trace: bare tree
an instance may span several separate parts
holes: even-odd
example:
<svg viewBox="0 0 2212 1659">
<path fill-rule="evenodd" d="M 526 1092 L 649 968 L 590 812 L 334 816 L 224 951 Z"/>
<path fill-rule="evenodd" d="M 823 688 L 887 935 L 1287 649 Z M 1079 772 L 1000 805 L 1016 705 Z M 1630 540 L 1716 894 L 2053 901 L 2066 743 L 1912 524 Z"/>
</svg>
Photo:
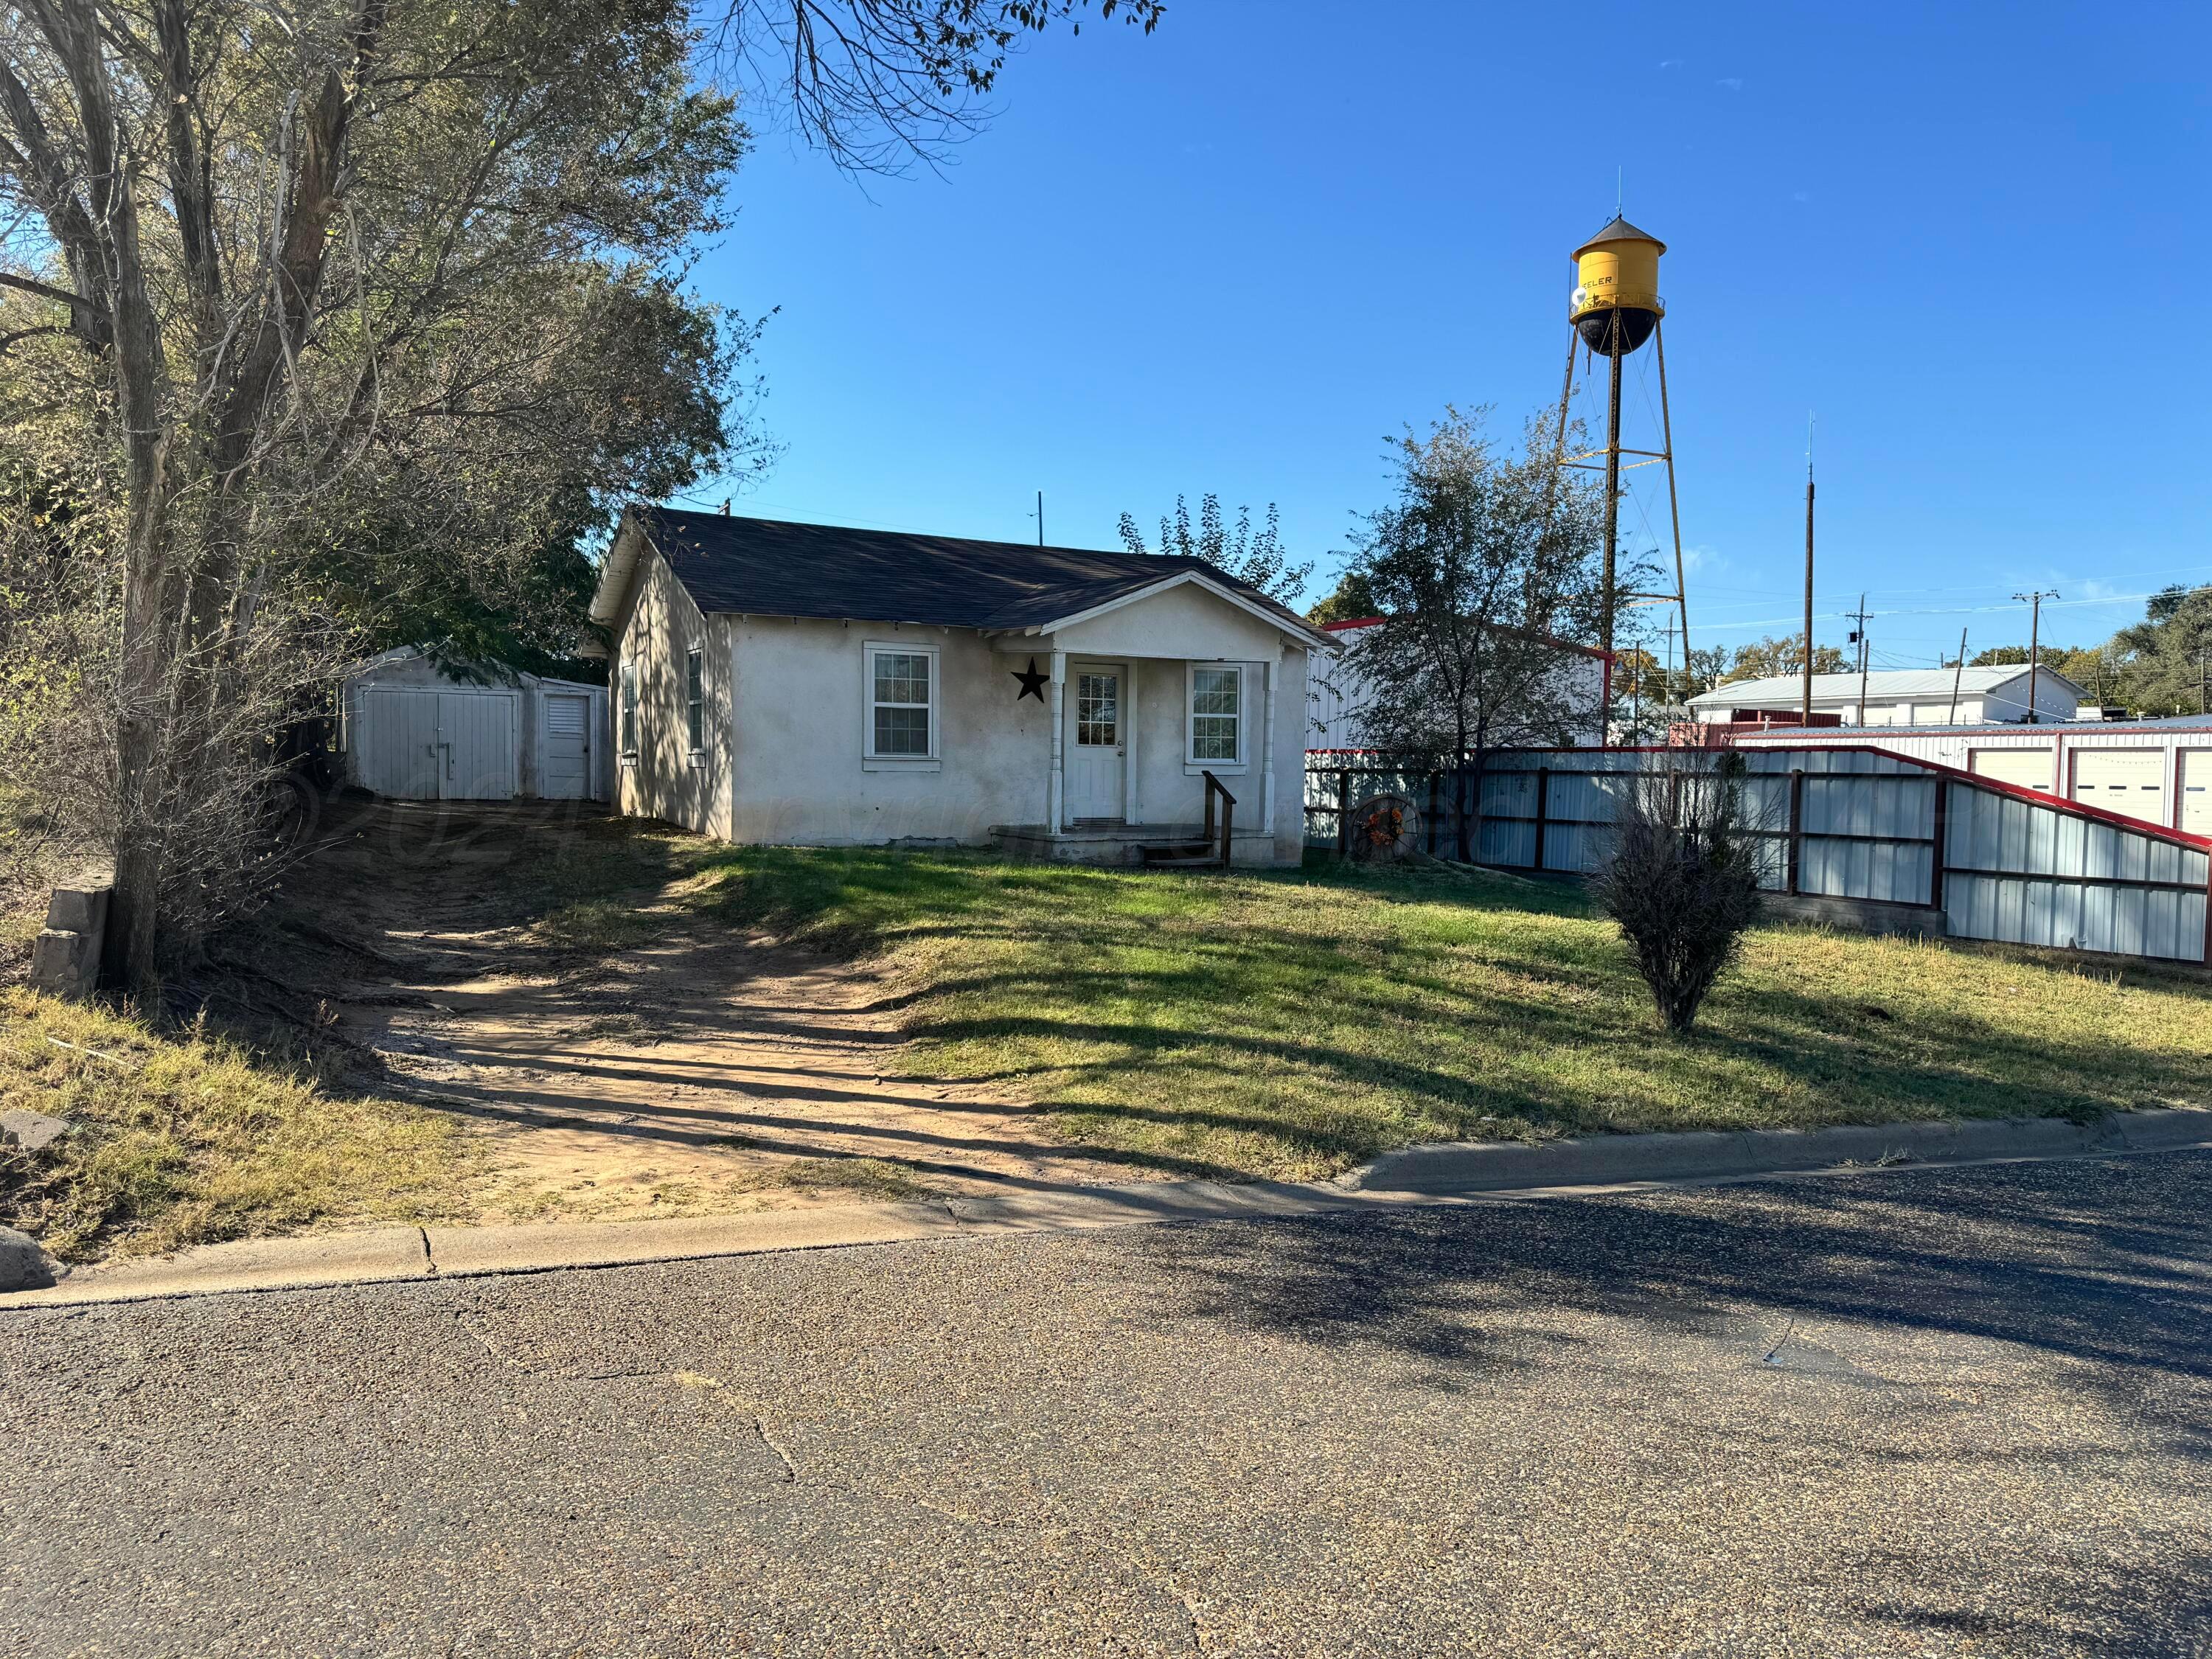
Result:
<svg viewBox="0 0 2212 1659">
<path fill-rule="evenodd" d="M 1554 436 L 1532 420 L 1521 451 L 1503 453 L 1484 430 L 1486 410 L 1468 416 L 1450 408 L 1425 438 L 1409 433 L 1392 443 L 1399 475 L 1397 500 L 1369 517 L 1346 563 L 1346 580 L 1361 582 L 1385 621 L 1363 631 L 1333 672 L 1340 690 L 1355 688 L 1367 744 L 1461 770 L 1458 856 L 1473 857 L 1468 791 L 1477 792 L 1486 756 L 1501 746 L 1566 744 L 1603 716 L 1601 680 L 1594 687 L 1571 644 L 1594 633 L 1600 597 L 1602 515 L 1597 490 L 1563 474 L 1554 463 Z"/>
<path fill-rule="evenodd" d="M 1132 514 L 1121 514 L 1119 531 L 1127 550 L 1140 555 L 1158 554 L 1200 559 L 1286 605 L 1301 597 L 1313 562 L 1292 565 L 1281 542 L 1278 509 L 1270 502 L 1260 529 L 1254 531 L 1249 507 L 1240 507 L 1233 532 L 1226 526 L 1218 498 L 1210 491 L 1202 496 L 1198 525 L 1194 532 L 1185 499 L 1179 495 L 1173 518 L 1162 517 L 1158 546 L 1149 546 Z"/>
<path fill-rule="evenodd" d="M 1720 975 L 1739 956 L 1742 934 L 1758 917 L 1760 903 L 1754 847 L 1745 805 L 1742 757 L 1732 752 L 1716 757 L 1684 750 L 1668 754 L 1664 765 L 1624 772 L 1616 780 L 1611 851 L 1591 880 L 1592 891 L 1631 945 L 1662 1024 L 1678 1036 L 1692 1030 L 1701 1004 Z"/>
<path fill-rule="evenodd" d="M 1065 21 L 1078 33 L 1093 0 L 721 0 L 721 20 L 714 40 L 768 107 L 781 108 L 805 142 L 850 172 L 897 173 L 915 161 L 933 165 L 983 124 L 984 101 L 997 87 L 1008 55 L 1024 40 Z M 1164 15 L 1166 0 L 1096 0 L 1100 20 L 1121 19 L 1150 34 Z"/>
</svg>

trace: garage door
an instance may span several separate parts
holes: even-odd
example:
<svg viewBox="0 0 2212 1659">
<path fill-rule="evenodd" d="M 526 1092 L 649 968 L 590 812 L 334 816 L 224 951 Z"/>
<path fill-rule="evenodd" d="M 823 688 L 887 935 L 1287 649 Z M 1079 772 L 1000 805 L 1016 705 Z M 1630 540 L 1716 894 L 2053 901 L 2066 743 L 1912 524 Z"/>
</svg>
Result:
<svg viewBox="0 0 2212 1659">
<path fill-rule="evenodd" d="M 514 797 L 516 783 L 516 694 L 509 691 L 441 692 L 424 690 L 374 690 L 362 694 L 358 778 L 363 787 L 396 799 L 506 800 Z"/>
<path fill-rule="evenodd" d="M 2212 836 L 2212 748 L 2180 751 L 2181 799 L 2179 829 L 2189 833 Z"/>
<path fill-rule="evenodd" d="M 589 716 L 591 699 L 587 695 L 547 692 L 544 694 L 544 739 L 541 795 L 548 799 L 581 799 L 589 798 Z"/>
<path fill-rule="evenodd" d="M 2052 769 L 2053 749 L 2048 744 L 2030 748 L 1978 749 L 1970 752 L 1970 771 L 1996 781 L 2048 793 L 2053 788 Z"/>
<path fill-rule="evenodd" d="M 2165 750 L 2078 750 L 2073 757 L 2074 800 L 2156 824 L 2166 822 L 2164 798 Z"/>
</svg>

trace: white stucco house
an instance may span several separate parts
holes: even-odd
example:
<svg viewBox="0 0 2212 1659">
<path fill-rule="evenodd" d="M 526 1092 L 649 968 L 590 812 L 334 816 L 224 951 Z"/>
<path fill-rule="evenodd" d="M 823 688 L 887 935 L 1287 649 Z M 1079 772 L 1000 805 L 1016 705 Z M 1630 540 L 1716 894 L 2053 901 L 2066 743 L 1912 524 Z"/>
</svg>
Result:
<svg viewBox="0 0 2212 1659">
<path fill-rule="evenodd" d="M 616 811 L 666 820 L 738 843 L 996 845 L 1017 855 L 1103 863 L 1187 861 L 1222 856 L 1239 864 L 1296 864 L 1303 850 L 1302 773 L 1309 660 L 1334 648 L 1328 635 L 1251 587 L 1195 559 L 986 542 L 638 507 L 626 513 L 606 556 L 590 614 L 611 633 L 611 736 Z"/>
<path fill-rule="evenodd" d="M 1902 726 L 2024 721 L 2029 715 L 2030 670 L 2024 665 L 1954 669 L 1876 670 L 1866 673 L 1814 674 L 1811 711 L 1844 726 Z M 1698 694 L 1688 701 L 1694 719 L 1705 724 L 1749 723 L 1797 715 L 1802 712 L 1802 678 L 1783 676 L 1729 683 Z M 2039 667 L 2033 678 L 2035 717 L 2040 721 L 2072 720 L 2089 696 L 2085 690 L 2049 667 Z"/>
</svg>

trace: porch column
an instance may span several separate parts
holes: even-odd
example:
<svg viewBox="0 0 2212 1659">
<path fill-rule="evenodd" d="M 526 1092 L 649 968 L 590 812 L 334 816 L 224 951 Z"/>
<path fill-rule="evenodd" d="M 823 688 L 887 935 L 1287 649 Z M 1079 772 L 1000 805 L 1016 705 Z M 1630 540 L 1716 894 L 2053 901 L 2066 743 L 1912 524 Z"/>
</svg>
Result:
<svg viewBox="0 0 2212 1659">
<path fill-rule="evenodd" d="M 1056 649 L 1049 653 L 1050 692 L 1049 702 L 1050 723 L 1049 767 L 1048 787 L 1048 834 L 1057 835 L 1063 828 L 1064 787 L 1064 720 L 1066 653 Z"/>
<path fill-rule="evenodd" d="M 1262 716 L 1261 789 L 1261 823 L 1271 836 L 1273 831 L 1275 811 L 1275 703 L 1279 678 L 1279 651 L 1277 658 L 1262 663 Z"/>
</svg>

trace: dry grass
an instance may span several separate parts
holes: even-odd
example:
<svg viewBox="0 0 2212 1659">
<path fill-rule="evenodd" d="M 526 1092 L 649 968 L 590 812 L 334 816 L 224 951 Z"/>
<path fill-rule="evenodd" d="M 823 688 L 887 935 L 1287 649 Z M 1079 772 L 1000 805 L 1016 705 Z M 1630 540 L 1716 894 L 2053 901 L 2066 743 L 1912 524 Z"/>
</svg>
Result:
<svg viewBox="0 0 2212 1659">
<path fill-rule="evenodd" d="M 465 1140 L 450 1118 L 403 1103 L 331 1092 L 224 1042 L 191 1030 L 165 1037 L 120 1013 L 62 1003 L 12 987 L 0 994 L 0 1108 L 27 1108 L 69 1120 L 73 1130 L 44 1152 L 16 1162 L 0 1179 L 0 1219 L 40 1236 L 48 1249 L 69 1261 L 159 1252 L 193 1244 L 356 1221 L 440 1219 L 458 1213 L 471 1164 Z"/>
</svg>

